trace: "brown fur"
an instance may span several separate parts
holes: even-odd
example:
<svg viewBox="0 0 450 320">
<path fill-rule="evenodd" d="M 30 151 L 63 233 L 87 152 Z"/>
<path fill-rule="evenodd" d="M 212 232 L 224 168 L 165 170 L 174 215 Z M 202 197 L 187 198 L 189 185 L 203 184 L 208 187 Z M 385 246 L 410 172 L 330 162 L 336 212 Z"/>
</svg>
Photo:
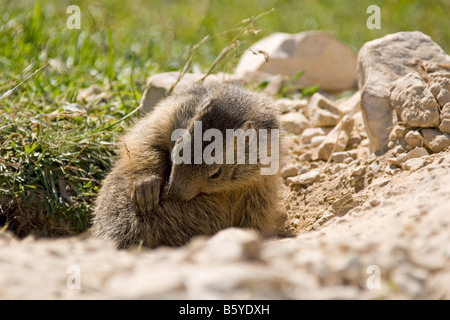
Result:
<svg viewBox="0 0 450 320">
<path fill-rule="evenodd" d="M 114 240 L 120 249 L 141 243 L 149 247 L 156 247 L 160 245 L 177 246 L 184 244 L 195 235 L 211 235 L 220 230 L 229 227 L 246 227 L 258 229 L 263 235 L 275 235 L 282 221 L 282 216 L 278 200 L 278 192 L 280 181 L 278 175 L 260 175 L 260 164 L 225 164 L 220 166 L 220 173 L 217 178 L 213 175 L 217 170 L 217 165 L 197 164 L 171 164 L 171 150 L 177 142 L 171 141 L 172 132 L 179 128 L 186 128 L 192 131 L 193 121 L 198 120 L 203 122 L 203 131 L 209 128 L 216 128 L 220 130 L 241 128 L 249 124 L 254 128 L 278 129 L 277 111 L 272 101 L 264 96 L 247 91 L 237 86 L 218 84 L 192 86 L 183 92 L 166 98 L 149 114 L 138 121 L 124 137 L 120 158 L 104 182 L 96 203 L 93 230 L 95 236 Z"/>
</svg>

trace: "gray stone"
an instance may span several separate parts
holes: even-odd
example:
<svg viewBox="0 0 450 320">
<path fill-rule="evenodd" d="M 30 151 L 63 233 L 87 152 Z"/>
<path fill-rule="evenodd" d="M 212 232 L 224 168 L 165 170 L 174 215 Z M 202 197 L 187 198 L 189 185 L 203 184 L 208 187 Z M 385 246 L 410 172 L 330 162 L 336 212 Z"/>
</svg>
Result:
<svg viewBox="0 0 450 320">
<path fill-rule="evenodd" d="M 312 160 L 312 152 L 308 151 L 309 152 L 306 152 L 299 156 L 299 161 L 303 161 L 308 162 Z"/>
<path fill-rule="evenodd" d="M 316 147 L 320 145 L 326 138 L 326 136 L 316 136 L 311 139 L 311 144 L 310 142 L 311 147 Z"/>
<path fill-rule="evenodd" d="M 436 99 L 439 93 L 442 89 L 442 85 L 441 87 L 440 83 L 435 83 L 431 85 L 429 89 L 430 89 L 430 91 L 433 95 Z"/>
<path fill-rule="evenodd" d="M 439 125 L 439 106 L 430 90 L 428 89 L 427 84 L 421 76 L 416 72 L 411 72 L 393 82 L 390 87 L 391 92 L 390 97 L 391 105 L 397 113 L 400 121 L 411 127 L 435 127 Z"/>
<path fill-rule="evenodd" d="M 303 166 L 299 164 L 288 164 L 280 171 L 280 175 L 282 178 L 286 178 L 295 176 L 299 174 L 303 174 L 303 173 L 307 172 L 307 169 Z"/>
<path fill-rule="evenodd" d="M 301 134 L 304 130 L 310 126 L 310 124 L 308 120 L 302 113 L 298 112 L 291 112 L 284 114 L 280 115 L 280 121 L 282 125 L 283 128 L 288 132 L 290 132 L 296 134 Z"/>
<path fill-rule="evenodd" d="M 325 129 L 327 128 L 322 128 L 318 127 L 320 128 L 308 128 L 304 130 L 301 136 L 301 140 L 302 144 L 310 144 L 312 139 L 313 138 L 317 136 L 325 136 L 329 131 Z"/>
<path fill-rule="evenodd" d="M 308 103 L 308 99 L 297 99 L 281 98 L 276 100 L 276 104 L 281 113 L 286 113 L 290 111 L 296 111 L 301 110 L 307 107 Z"/>
<path fill-rule="evenodd" d="M 421 131 L 424 138 L 428 147 L 434 152 L 440 152 L 446 150 L 449 146 L 450 148 L 450 135 L 446 133 L 441 133 L 440 131 L 433 129 L 422 129 Z"/>
<path fill-rule="evenodd" d="M 441 113 L 440 115 L 441 119 L 450 119 L 450 103 L 445 104 L 442 108 Z"/>
<path fill-rule="evenodd" d="M 366 167 L 362 165 L 357 167 L 352 171 L 352 176 L 356 176 L 356 177 L 361 175 L 364 171 L 366 168 Z"/>
<path fill-rule="evenodd" d="M 406 154 L 406 160 L 408 160 L 413 158 L 417 158 L 429 155 L 426 149 L 421 147 L 417 148 L 416 148 Z"/>
<path fill-rule="evenodd" d="M 406 127 L 402 124 L 396 123 L 398 124 L 395 124 L 391 131 L 389 136 L 389 140 L 392 141 L 400 139 L 405 138 L 406 133 L 408 132 Z"/>
<path fill-rule="evenodd" d="M 426 162 L 425 159 L 417 158 L 413 158 L 404 162 L 402 166 L 405 170 L 410 170 L 414 171 L 420 169 L 425 163 Z"/>
<path fill-rule="evenodd" d="M 338 104 L 338 108 L 342 114 L 347 114 L 351 116 L 355 115 L 357 112 L 361 111 L 361 104 L 360 106 L 361 100 L 361 95 L 360 91 L 356 91 L 351 97 L 342 102 Z"/>
<path fill-rule="evenodd" d="M 450 91 L 446 89 L 442 89 L 439 93 L 436 99 L 438 100 L 439 104 L 439 105 L 443 106 L 448 103 L 450 103 Z"/>
<path fill-rule="evenodd" d="M 308 105 L 307 110 L 308 116 L 311 122 L 311 125 L 315 127 L 323 127 L 332 126 L 336 125 L 339 121 L 341 113 L 335 104 L 330 100 L 324 96 L 319 93 L 315 93 L 312 97 Z"/>
<path fill-rule="evenodd" d="M 333 152 L 337 152 L 344 151 L 347 145 L 349 138 L 354 126 L 354 120 L 348 116 L 346 114 L 341 120 L 337 126 L 327 135 L 325 139 L 316 150 L 315 158 L 320 159 L 327 161 Z"/>
<path fill-rule="evenodd" d="M 448 119 L 444 119 L 442 120 L 440 125 L 439 126 L 439 130 L 444 133 L 450 134 L 450 118 Z"/>
<path fill-rule="evenodd" d="M 258 259 L 260 252 L 260 238 L 257 232 L 252 229 L 228 228 L 219 232 L 207 241 L 204 249 L 197 258 L 201 261 L 227 262 Z"/>
<path fill-rule="evenodd" d="M 332 174 L 335 174 L 347 168 L 348 166 L 347 164 L 341 163 L 337 163 L 332 169 Z"/>
<path fill-rule="evenodd" d="M 302 185 L 304 186 L 309 185 L 319 180 L 320 178 L 320 172 L 316 171 L 309 171 L 309 172 L 293 177 L 287 178 L 287 182 L 294 185 Z"/>
<path fill-rule="evenodd" d="M 399 167 L 403 166 L 402 165 L 402 162 L 397 158 L 388 158 L 387 161 L 389 163 L 392 165 Z"/>
<path fill-rule="evenodd" d="M 422 146 L 424 142 L 424 138 L 421 136 L 419 132 L 415 131 L 410 131 L 405 135 L 405 139 L 406 143 L 407 143 L 413 147 L 420 147 Z"/>
<path fill-rule="evenodd" d="M 121 299 L 143 299 L 147 298 L 168 296 L 168 297 L 176 291 L 183 289 L 183 281 L 182 276 L 178 270 L 172 270 L 163 266 L 154 266 L 151 272 L 141 272 L 140 277 L 130 277 L 129 273 L 123 273 L 118 275 L 111 281 L 107 285 L 106 290 L 117 297 L 121 297 Z M 136 270 L 132 270 L 135 272 L 140 272 Z"/>
<path fill-rule="evenodd" d="M 287 165 L 281 169 L 280 174 L 281 177 L 284 178 L 292 177 L 297 175 L 298 174 L 298 170 L 296 166 L 292 164 L 288 165 Z"/>
<path fill-rule="evenodd" d="M 364 146 L 361 144 L 362 147 L 358 148 L 357 151 L 357 159 L 365 160 L 369 158 L 371 155 L 370 149 L 368 147 Z M 362 141 L 365 142 L 367 142 L 367 139 L 366 139 Z M 367 145 L 369 144 L 364 144 Z"/>
<path fill-rule="evenodd" d="M 390 102 L 389 84 L 410 72 L 417 70 L 419 62 L 426 64 L 450 64 L 450 57 L 429 37 L 420 32 L 401 32 L 387 35 L 381 38 L 365 43 L 358 54 L 358 82 L 361 93 L 361 105 L 366 128 L 370 141 L 371 152 L 386 152 L 389 140 L 389 133 L 388 128 L 392 128 L 394 124 Z"/>
<path fill-rule="evenodd" d="M 335 162 L 336 163 L 343 163 L 347 158 L 351 158 L 349 152 L 341 151 L 343 152 L 335 152 L 332 154 L 331 155 L 331 161 Z"/>
<path fill-rule="evenodd" d="M 281 74 L 290 78 L 303 70 L 307 71 L 301 77 L 292 83 L 297 86 L 306 87 L 319 84 L 322 91 L 341 91 L 353 88 L 356 84 L 356 56 L 350 48 L 337 40 L 334 36 L 322 31 L 310 31 L 295 34 L 281 33 L 274 33 L 252 45 L 242 56 L 235 70 L 236 76 L 248 82 L 258 82 L 265 81 L 274 75 Z"/>
<path fill-rule="evenodd" d="M 419 147 L 412 150 L 407 153 L 405 153 L 398 155 L 397 159 L 401 162 L 405 162 L 408 160 L 415 158 L 423 157 L 428 155 L 428 153 L 426 149 L 421 147 Z"/>
</svg>

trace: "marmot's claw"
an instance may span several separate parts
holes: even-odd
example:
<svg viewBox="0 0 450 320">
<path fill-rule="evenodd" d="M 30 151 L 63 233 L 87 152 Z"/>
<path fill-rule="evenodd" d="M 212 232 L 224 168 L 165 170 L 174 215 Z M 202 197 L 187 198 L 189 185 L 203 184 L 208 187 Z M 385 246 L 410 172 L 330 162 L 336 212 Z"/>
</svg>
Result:
<svg viewBox="0 0 450 320">
<path fill-rule="evenodd" d="M 143 179 L 134 183 L 131 192 L 131 199 L 138 213 L 147 215 L 158 208 L 162 181 L 162 178 L 155 176 L 151 176 L 151 177 Z"/>
</svg>

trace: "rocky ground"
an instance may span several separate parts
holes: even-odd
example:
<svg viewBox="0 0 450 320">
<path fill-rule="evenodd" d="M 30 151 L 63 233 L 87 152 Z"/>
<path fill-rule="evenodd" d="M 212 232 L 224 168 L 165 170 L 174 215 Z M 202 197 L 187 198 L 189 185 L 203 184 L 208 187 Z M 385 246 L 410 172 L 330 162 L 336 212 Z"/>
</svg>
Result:
<svg viewBox="0 0 450 320">
<path fill-rule="evenodd" d="M 340 99 L 323 89 L 309 98 L 286 97 L 278 100 L 284 132 L 283 139 L 285 155 L 281 170 L 283 181 L 282 195 L 287 216 L 284 233 L 292 236 L 275 239 L 262 239 L 253 230 L 233 229 L 225 230 L 210 238 L 197 237 L 184 247 L 117 251 L 111 243 L 91 239 L 88 235 L 56 239 L 35 239 L 31 236 L 20 241 L 7 231 L 0 232 L 0 299 L 129 298 L 228 299 L 450 299 L 450 139 L 448 126 L 450 119 L 450 58 L 428 37 L 420 33 L 400 33 L 373 41 L 364 46 L 357 58 L 335 41 L 322 33 L 308 33 L 289 40 L 286 34 L 273 35 L 274 48 L 263 48 L 273 59 L 275 71 L 261 61 L 251 66 L 254 70 L 244 70 L 251 63 L 242 63 L 238 73 L 268 82 L 264 90 L 269 95 L 279 94 L 289 83 L 281 70 L 287 53 L 280 51 L 285 41 L 291 41 L 304 48 L 309 37 L 319 37 L 311 43 L 329 46 L 326 57 L 335 67 L 330 51 L 358 62 L 358 72 L 345 70 L 327 85 L 332 86 L 337 82 L 351 93 Z M 151 81 L 142 101 L 143 108 L 148 110 L 165 95 L 176 77 L 172 73 L 169 78 L 159 75 Z M 298 50 L 292 50 L 290 63 L 312 63 L 302 60 Z M 302 79 L 302 87 L 319 80 L 309 75 Z M 314 73 L 320 78 L 320 69 Z"/>
<path fill-rule="evenodd" d="M 388 178 L 376 178 L 364 191 L 366 200 L 343 215 L 328 213 L 308 225 L 299 217 L 292 216 L 292 228 L 315 229 L 290 238 L 278 239 L 262 239 L 252 230 L 231 229 L 223 231 L 211 238 L 197 238 L 183 248 L 136 249 L 131 251 L 116 251 L 110 243 L 83 238 L 47 239 L 36 240 L 30 237 L 20 241 L 4 231 L 0 236 L 0 297 L 10 299 L 122 298 L 231 299 L 389 299 L 397 298 L 418 299 L 450 299 L 450 152 L 424 157 L 426 165 L 416 171 L 404 170 Z M 373 170 L 375 161 L 363 163 L 365 170 Z M 387 162 L 379 161 L 380 177 Z M 317 184 L 327 186 L 327 179 Z"/>
</svg>

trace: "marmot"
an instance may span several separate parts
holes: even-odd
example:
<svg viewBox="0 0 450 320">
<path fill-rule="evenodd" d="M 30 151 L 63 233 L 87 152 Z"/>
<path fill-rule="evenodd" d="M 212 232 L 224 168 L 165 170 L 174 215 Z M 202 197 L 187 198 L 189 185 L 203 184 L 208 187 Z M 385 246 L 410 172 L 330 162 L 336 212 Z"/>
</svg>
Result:
<svg viewBox="0 0 450 320">
<path fill-rule="evenodd" d="M 197 235 L 211 235 L 222 229 L 229 227 L 255 228 L 267 236 L 276 235 L 283 220 L 284 216 L 279 204 L 278 193 L 281 181 L 278 174 L 262 175 L 260 170 L 264 166 L 258 157 L 257 163 L 250 164 L 248 154 L 244 164 L 226 162 L 222 164 L 199 162 L 195 158 L 194 142 L 184 155 L 191 163 L 173 163 L 173 149 L 190 139 L 182 137 L 172 142 L 175 129 L 184 129 L 189 133 L 193 133 L 195 124 L 201 123 L 203 133 L 212 127 L 225 135 L 227 129 L 267 129 L 279 130 L 278 111 L 272 99 L 261 94 L 249 91 L 237 85 L 210 83 L 192 85 L 164 99 L 148 114 L 139 120 L 122 139 L 120 158 L 104 181 L 96 201 L 92 230 L 95 237 L 114 240 L 118 248 L 126 248 L 140 243 L 152 248 L 162 245 L 181 246 Z M 225 144 L 222 150 L 213 156 L 225 158 Z M 203 152 L 209 143 L 202 140 L 200 147 Z M 249 139 L 245 139 L 247 151 L 249 148 Z"/>
</svg>

